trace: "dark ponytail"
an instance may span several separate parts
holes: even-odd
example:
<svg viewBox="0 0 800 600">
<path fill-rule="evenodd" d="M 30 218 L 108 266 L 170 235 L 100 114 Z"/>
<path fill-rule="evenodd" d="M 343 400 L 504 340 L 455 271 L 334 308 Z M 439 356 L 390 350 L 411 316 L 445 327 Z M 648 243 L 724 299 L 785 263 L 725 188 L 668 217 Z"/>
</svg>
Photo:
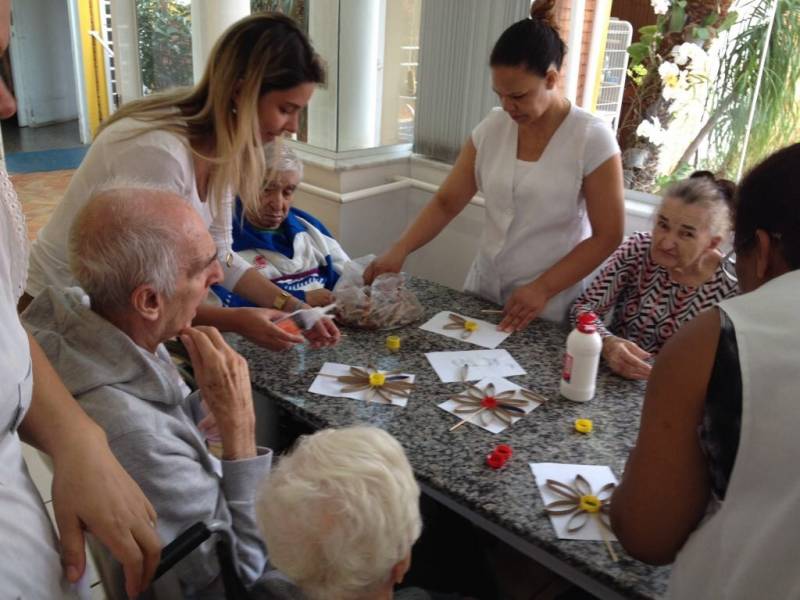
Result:
<svg viewBox="0 0 800 600">
<path fill-rule="evenodd" d="M 505 30 L 496 43 L 490 56 L 490 66 L 523 66 L 529 71 L 542 77 L 546 76 L 548 69 L 553 66 L 560 71 L 566 51 L 566 46 L 559 34 L 554 15 L 555 0 L 537 0 L 532 5 L 529 18 L 515 23 Z"/>
</svg>

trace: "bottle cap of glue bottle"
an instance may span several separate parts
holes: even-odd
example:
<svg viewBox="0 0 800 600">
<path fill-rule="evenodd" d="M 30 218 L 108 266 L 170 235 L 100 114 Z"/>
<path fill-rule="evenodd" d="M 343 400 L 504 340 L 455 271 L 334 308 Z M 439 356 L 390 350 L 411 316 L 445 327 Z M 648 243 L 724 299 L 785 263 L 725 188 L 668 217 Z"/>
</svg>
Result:
<svg viewBox="0 0 800 600">
<path fill-rule="evenodd" d="M 584 312 L 578 316 L 576 328 L 568 335 L 560 385 L 560 392 L 563 397 L 574 401 L 583 402 L 593 399 L 595 392 L 596 380 L 600 356 L 602 351 L 602 339 L 596 329 L 597 316 L 591 312 Z"/>
</svg>

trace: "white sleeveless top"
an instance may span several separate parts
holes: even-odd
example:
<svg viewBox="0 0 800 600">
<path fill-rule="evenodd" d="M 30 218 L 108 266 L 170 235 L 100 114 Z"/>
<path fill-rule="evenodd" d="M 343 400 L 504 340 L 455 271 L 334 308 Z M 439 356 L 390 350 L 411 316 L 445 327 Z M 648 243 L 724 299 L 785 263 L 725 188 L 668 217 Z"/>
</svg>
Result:
<svg viewBox="0 0 800 600">
<path fill-rule="evenodd" d="M 75 595 L 63 577 L 53 529 L 41 499 L 29 475 L 23 459 L 17 430 L 27 411 L 32 397 L 33 381 L 28 338 L 16 314 L 16 304 L 24 288 L 28 254 L 28 243 L 25 222 L 17 197 L 4 169 L 0 169 L 0 595 L 4 598 L 71 598 Z"/>
<path fill-rule="evenodd" d="M 570 112 L 553 135 L 538 162 L 517 160 L 518 126 L 504 110 L 496 108 L 473 130 L 472 139 L 477 151 L 475 173 L 477 185 L 486 201 L 486 221 L 479 250 L 465 283 L 465 290 L 499 304 L 504 304 L 515 289 L 534 280 L 565 256 L 578 244 L 591 235 L 582 188 L 584 178 L 620 150 L 613 133 L 604 121 L 573 105 Z M 564 320 L 569 306 L 584 289 L 582 281 L 551 298 L 540 317 L 558 322 Z"/>
<path fill-rule="evenodd" d="M 725 498 L 716 512 L 706 518 L 688 540 L 677 556 L 670 583 L 670 596 L 675 599 L 713 598 L 736 600 L 800 598 L 800 569 L 797 564 L 800 541 L 800 479 L 797 466 L 800 455 L 800 398 L 797 375 L 800 370 L 800 320 L 797 315 L 797 302 L 800 297 L 800 270 L 795 270 L 770 281 L 751 293 L 721 302 L 719 308 L 727 314 L 735 328 L 742 378 L 742 415 L 739 447 Z"/>
</svg>

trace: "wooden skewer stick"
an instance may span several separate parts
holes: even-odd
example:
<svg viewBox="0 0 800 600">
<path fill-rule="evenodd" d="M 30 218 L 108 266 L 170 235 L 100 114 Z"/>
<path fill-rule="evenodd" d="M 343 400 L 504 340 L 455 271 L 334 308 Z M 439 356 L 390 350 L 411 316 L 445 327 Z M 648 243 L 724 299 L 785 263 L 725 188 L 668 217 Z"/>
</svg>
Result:
<svg viewBox="0 0 800 600">
<path fill-rule="evenodd" d="M 483 309 L 479 311 L 484 314 L 502 314 L 504 310 L 500 309 Z"/>
<path fill-rule="evenodd" d="M 454 431 L 469 421 L 472 417 L 476 416 L 486 410 L 486 408 L 485 407 L 471 414 L 470 416 L 463 420 L 458 423 L 449 429 L 450 432 Z"/>
<path fill-rule="evenodd" d="M 619 558 L 612 546 L 606 532 L 606 527 L 604 523 L 598 518 L 599 526 L 600 532 L 601 530 L 601 535 L 613 562 L 618 562 Z"/>
</svg>

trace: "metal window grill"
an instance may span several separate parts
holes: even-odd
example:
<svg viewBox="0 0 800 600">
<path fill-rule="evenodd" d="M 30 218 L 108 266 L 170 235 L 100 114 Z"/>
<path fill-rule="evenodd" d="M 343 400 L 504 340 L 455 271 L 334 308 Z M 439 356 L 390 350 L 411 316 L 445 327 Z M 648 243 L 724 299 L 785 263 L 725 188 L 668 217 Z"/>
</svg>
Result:
<svg viewBox="0 0 800 600">
<path fill-rule="evenodd" d="M 609 23 L 605 48 L 600 88 L 595 109 L 595 113 L 608 122 L 612 129 L 616 131 L 618 127 L 624 91 L 628 61 L 629 56 L 627 50 L 632 41 L 633 29 L 631 23 L 612 18 Z"/>
</svg>

